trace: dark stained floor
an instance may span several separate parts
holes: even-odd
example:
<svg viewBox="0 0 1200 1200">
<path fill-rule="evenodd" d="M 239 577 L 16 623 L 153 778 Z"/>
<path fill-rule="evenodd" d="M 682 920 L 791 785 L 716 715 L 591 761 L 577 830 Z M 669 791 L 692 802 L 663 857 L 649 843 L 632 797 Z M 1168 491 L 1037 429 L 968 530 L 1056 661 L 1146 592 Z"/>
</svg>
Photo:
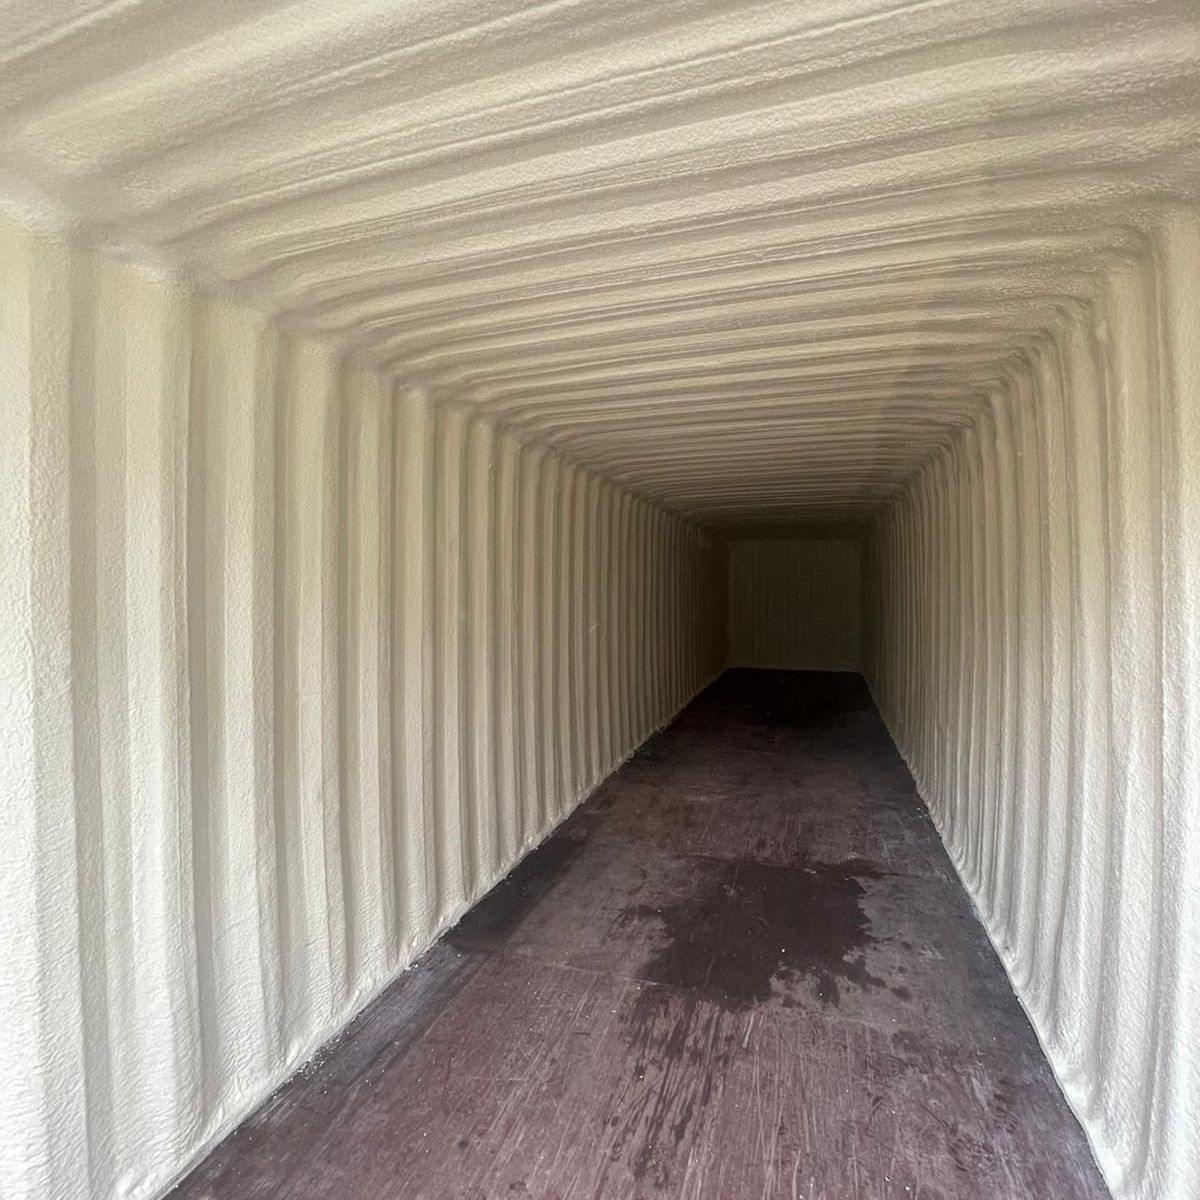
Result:
<svg viewBox="0 0 1200 1200">
<path fill-rule="evenodd" d="M 581 1200 L 886 1198 L 896 1200 L 1069 1200 L 1107 1196 L 1086 1145 L 861 680 L 844 674 L 730 671 L 601 787 L 584 806 L 354 1023 L 348 1033 L 262 1107 L 173 1193 L 173 1200 Z"/>
</svg>

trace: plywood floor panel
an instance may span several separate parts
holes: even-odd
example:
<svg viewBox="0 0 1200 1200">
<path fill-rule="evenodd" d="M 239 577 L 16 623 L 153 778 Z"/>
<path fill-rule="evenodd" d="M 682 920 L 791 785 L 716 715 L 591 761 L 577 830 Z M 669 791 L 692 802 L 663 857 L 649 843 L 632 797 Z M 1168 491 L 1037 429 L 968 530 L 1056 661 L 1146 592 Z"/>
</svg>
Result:
<svg viewBox="0 0 1200 1200">
<path fill-rule="evenodd" d="M 173 1200 L 585 1200 L 741 1200 L 746 1197 L 798 1200 L 1096 1200 L 1106 1195 L 1084 1141 L 908 777 L 859 680 L 835 674 L 728 672 L 603 787 L 341 1038 L 211 1154 L 174 1193 Z"/>
</svg>

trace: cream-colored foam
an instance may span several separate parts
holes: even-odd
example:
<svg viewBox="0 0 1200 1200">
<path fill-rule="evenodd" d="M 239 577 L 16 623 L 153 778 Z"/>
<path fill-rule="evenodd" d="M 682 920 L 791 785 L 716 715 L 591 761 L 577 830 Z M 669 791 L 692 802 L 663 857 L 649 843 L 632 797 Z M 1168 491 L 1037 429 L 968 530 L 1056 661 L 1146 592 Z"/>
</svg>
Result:
<svg viewBox="0 0 1200 1200">
<path fill-rule="evenodd" d="M 334 334 L 361 359 L 482 409 L 684 513 L 712 523 L 868 516 L 929 454 L 979 417 L 981 398 L 1008 357 L 1054 321 L 1058 305 L 1137 242 L 1159 197 L 1194 193 L 1200 164 L 1196 95 L 1200 26 L 1193 0 L 838 1 L 816 5 L 695 0 L 665 7 L 638 0 L 497 0 L 207 5 L 24 1 L 7 14 L 0 40 L 0 158 L 118 242 L 188 265 L 202 280 L 221 280 L 295 323 Z"/>
<path fill-rule="evenodd" d="M 794 525 L 873 522 L 868 673 L 1121 1200 L 1190 1200 L 1199 1193 L 1200 1053 L 1186 1015 L 1197 1010 L 1197 612 L 1197 200 L 1200 175 L 1200 15 L 1193 0 L 837 0 L 830 3 L 607 0 L 354 0 L 348 3 L 16 0 L 0 24 L 0 205 L 0 333 L 0 783 L 5 798 L 0 1192 L 36 1198 L 149 1194 L 337 1024 L 712 670 L 720 654 L 719 562 L 692 521 L 736 539 Z M 98 257 L 64 241 L 75 229 L 108 249 Z M 29 213 L 55 221 L 57 236 L 29 234 Z"/>
<path fill-rule="evenodd" d="M 1200 1122 L 1200 906 L 1200 702 L 1200 545 L 1196 523 L 1200 513 L 1200 219 L 1182 211 L 1168 219 L 1140 253 L 1097 280 L 1094 294 L 1064 309 L 1060 322 L 1011 366 L 989 397 L 989 413 L 971 433 L 924 468 L 880 522 L 872 543 L 876 640 L 869 671 L 880 703 L 1065 1089 L 1087 1130 L 1115 1196 L 1182 1199 L 1200 1192 L 1195 1132 Z"/>
<path fill-rule="evenodd" d="M 302 1061 L 711 676 L 722 662 L 719 560 L 708 539 L 691 525 L 460 408 L 438 409 L 422 394 L 340 366 L 333 353 L 227 302 L 189 296 L 141 269 L 79 252 L 0 223 L 4 571 L 0 575 L 0 765 L 5 815 L 0 850 L 0 938 L 6 958 L 0 1002 L 0 1196 L 62 1198 L 152 1195 Z"/>
</svg>

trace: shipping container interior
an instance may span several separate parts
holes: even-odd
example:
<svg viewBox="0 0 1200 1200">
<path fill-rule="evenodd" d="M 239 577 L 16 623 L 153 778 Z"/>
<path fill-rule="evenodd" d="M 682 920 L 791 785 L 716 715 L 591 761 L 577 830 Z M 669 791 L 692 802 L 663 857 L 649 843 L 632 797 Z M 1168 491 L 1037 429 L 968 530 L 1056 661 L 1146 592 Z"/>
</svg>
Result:
<svg viewBox="0 0 1200 1200">
<path fill-rule="evenodd" d="M 0 1189 L 5 1200 L 569 1200 L 1079 1200 L 1200 1198 L 1200 10 L 1194 0 L 394 0 L 11 0 L 0 20 Z"/>
</svg>

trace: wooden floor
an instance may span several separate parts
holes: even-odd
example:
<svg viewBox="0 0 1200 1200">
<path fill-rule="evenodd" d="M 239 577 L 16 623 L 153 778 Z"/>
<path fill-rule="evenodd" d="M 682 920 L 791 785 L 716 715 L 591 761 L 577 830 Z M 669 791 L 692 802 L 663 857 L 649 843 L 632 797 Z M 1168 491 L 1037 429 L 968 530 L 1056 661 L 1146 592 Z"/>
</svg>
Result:
<svg viewBox="0 0 1200 1200">
<path fill-rule="evenodd" d="M 728 673 L 640 752 L 327 1050 L 212 1153 L 173 1194 L 174 1200 L 539 1200 L 690 1198 L 956 1200 L 1063 1200 L 1107 1196 L 1084 1142 L 903 766 L 856 676 L 737 671 Z"/>
</svg>

